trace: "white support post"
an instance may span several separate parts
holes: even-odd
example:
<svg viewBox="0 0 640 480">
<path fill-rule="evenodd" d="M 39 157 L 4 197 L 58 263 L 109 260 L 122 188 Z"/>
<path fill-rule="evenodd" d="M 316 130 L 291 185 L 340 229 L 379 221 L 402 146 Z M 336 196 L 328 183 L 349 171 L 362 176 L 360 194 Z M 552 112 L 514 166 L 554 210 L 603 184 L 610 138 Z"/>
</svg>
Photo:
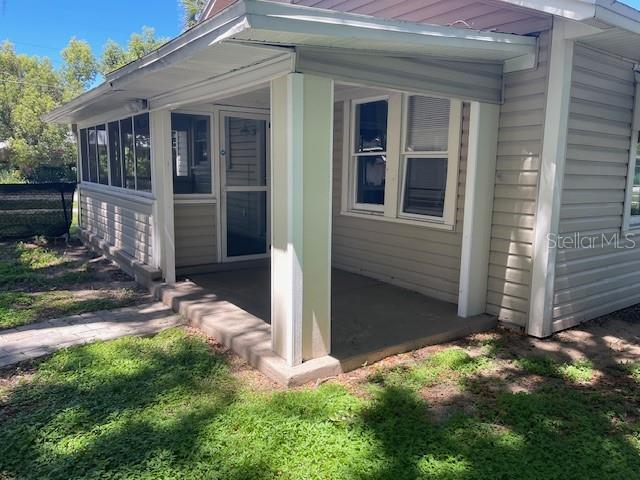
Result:
<svg viewBox="0 0 640 480">
<path fill-rule="evenodd" d="M 476 102 L 471 102 L 465 194 L 458 307 L 458 316 L 467 317 L 484 313 L 486 308 L 487 283 L 494 194 L 499 117 L 500 107 L 496 105 Z"/>
<path fill-rule="evenodd" d="M 175 267 L 174 214 L 172 161 L 171 148 L 171 115 L 169 110 L 158 110 L 150 113 L 151 148 L 152 188 L 155 199 L 153 210 L 153 249 L 155 266 L 162 270 L 163 277 L 167 283 L 172 284 L 176 282 Z"/>
<path fill-rule="evenodd" d="M 271 86 L 272 151 L 271 156 L 271 209 L 272 213 L 271 288 L 272 349 L 291 366 L 299 365 L 303 361 L 329 354 L 331 341 L 331 205 L 333 109 L 333 81 L 322 77 L 292 73 L 273 80 Z"/>
<path fill-rule="evenodd" d="M 556 249 L 551 246 L 551 237 L 558 234 L 562 191 L 564 178 L 567 143 L 568 115 L 569 110 L 574 41 L 566 38 L 567 23 L 555 17 L 552 32 L 546 107 L 536 216 L 536 225 L 534 235 L 530 309 L 526 332 L 537 337 L 546 337 L 552 334 L 553 301 L 555 280 Z"/>
</svg>

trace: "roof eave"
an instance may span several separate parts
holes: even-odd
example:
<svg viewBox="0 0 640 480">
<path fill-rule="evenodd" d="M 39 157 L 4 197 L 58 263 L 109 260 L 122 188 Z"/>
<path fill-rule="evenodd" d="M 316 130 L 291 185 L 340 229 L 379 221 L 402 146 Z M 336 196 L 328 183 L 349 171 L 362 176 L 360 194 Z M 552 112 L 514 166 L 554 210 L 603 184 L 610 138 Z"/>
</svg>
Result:
<svg viewBox="0 0 640 480">
<path fill-rule="evenodd" d="M 126 90 L 126 86 L 135 80 L 175 64 L 206 48 L 231 39 L 249 42 L 250 32 L 267 32 L 262 43 L 271 44 L 269 35 L 281 33 L 296 35 L 316 34 L 328 38 L 335 34 L 347 39 L 352 38 L 375 41 L 379 44 L 392 40 L 398 45 L 404 44 L 414 46 L 416 50 L 446 46 L 480 56 L 490 54 L 502 61 L 517 59 L 516 65 L 524 65 L 523 56 L 535 58 L 537 41 L 533 38 L 515 35 L 413 23 L 275 2 L 240 0 L 213 17 L 202 22 L 146 56 L 111 73 L 102 84 L 59 107 L 43 117 L 45 121 L 66 123 L 78 112 L 98 99 L 112 92 Z"/>
</svg>

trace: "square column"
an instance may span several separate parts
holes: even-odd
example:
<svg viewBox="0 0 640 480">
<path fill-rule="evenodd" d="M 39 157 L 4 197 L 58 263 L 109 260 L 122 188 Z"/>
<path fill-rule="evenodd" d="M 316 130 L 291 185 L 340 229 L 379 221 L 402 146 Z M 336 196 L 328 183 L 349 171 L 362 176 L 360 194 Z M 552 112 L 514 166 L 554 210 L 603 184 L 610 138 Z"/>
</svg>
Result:
<svg viewBox="0 0 640 480">
<path fill-rule="evenodd" d="M 153 253 L 155 266 L 161 269 L 163 277 L 167 283 L 174 284 L 176 280 L 175 265 L 174 216 L 173 183 L 171 133 L 171 112 L 165 109 L 150 112 L 151 154 L 152 191 L 155 200 L 153 210 Z"/>
<path fill-rule="evenodd" d="M 333 80 L 295 72 L 272 80 L 271 85 L 272 150 L 271 155 L 271 313 L 273 350 L 291 366 L 299 365 L 303 361 L 329 354 L 331 342 L 331 244 L 333 117 Z"/>
<path fill-rule="evenodd" d="M 459 290 L 458 314 L 461 318 L 480 314 L 486 312 L 486 302 L 493 207 L 500 106 L 486 103 L 471 102 L 466 179 Z"/>
</svg>

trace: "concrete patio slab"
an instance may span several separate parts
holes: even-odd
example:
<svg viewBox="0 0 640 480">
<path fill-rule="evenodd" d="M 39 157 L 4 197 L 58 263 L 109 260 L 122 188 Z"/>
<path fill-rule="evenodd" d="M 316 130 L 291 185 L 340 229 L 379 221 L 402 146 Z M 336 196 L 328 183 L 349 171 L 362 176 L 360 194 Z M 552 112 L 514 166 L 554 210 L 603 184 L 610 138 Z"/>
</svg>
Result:
<svg viewBox="0 0 640 480">
<path fill-rule="evenodd" d="M 449 341 L 469 334 L 494 328 L 497 322 L 494 316 L 482 315 L 469 318 L 458 318 L 456 305 L 434 299 L 363 276 L 334 269 L 332 283 L 332 355 L 305 362 L 295 367 L 289 366 L 271 350 L 270 302 L 270 276 L 268 268 L 251 268 L 196 275 L 173 286 L 158 286 L 155 293 L 168 305 L 188 319 L 191 325 L 201 330 L 238 354 L 251 365 L 282 384 L 292 386 L 340 374 L 391 355 L 433 344 Z"/>
</svg>

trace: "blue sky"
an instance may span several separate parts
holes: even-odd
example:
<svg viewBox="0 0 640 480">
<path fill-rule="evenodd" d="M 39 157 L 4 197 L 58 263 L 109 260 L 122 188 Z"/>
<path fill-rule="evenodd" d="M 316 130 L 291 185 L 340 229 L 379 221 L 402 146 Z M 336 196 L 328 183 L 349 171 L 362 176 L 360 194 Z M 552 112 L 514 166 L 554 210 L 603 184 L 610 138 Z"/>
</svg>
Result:
<svg viewBox="0 0 640 480">
<path fill-rule="evenodd" d="M 60 59 L 59 53 L 72 36 L 86 40 L 91 44 L 95 54 L 99 55 L 105 42 L 110 38 L 122 44 L 126 43 L 130 34 L 141 30 L 142 26 L 154 27 L 159 36 L 173 37 L 179 33 L 181 12 L 178 5 L 178 0 L 104 0 L 97 2 L 88 2 L 84 0 L 0 0 L 0 41 L 7 40 L 13 42 L 18 52 L 49 57 L 55 65 L 59 65 Z M 623 2 L 640 9 L 640 0 L 627 0 Z"/>
<path fill-rule="evenodd" d="M 83 0 L 0 0 L 0 42 L 8 40 L 14 43 L 17 52 L 49 57 L 56 66 L 60 61 L 59 53 L 72 36 L 88 41 L 98 56 L 105 42 L 110 38 L 124 45 L 131 33 L 140 31 L 144 25 L 154 27 L 158 35 L 172 37 L 179 33 L 181 13 L 177 0 L 104 0 L 97 2 L 90 2 Z"/>
</svg>

